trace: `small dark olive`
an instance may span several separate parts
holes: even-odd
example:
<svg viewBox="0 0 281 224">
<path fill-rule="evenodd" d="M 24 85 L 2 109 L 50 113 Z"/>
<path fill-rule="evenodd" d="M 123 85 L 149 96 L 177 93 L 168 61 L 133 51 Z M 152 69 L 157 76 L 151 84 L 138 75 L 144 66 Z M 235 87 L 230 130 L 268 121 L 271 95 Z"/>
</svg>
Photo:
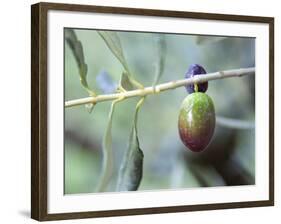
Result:
<svg viewBox="0 0 281 224">
<path fill-rule="evenodd" d="M 206 74 L 206 72 L 204 68 L 200 65 L 198 64 L 192 64 L 189 68 L 187 72 L 185 74 L 185 78 L 191 78 L 197 75 L 201 75 Z M 198 92 L 206 92 L 208 88 L 208 82 L 203 82 L 205 83 L 199 83 L 198 86 Z M 191 93 L 196 92 L 194 84 L 190 84 L 192 85 L 187 85 L 185 86 L 188 93 Z"/>
</svg>

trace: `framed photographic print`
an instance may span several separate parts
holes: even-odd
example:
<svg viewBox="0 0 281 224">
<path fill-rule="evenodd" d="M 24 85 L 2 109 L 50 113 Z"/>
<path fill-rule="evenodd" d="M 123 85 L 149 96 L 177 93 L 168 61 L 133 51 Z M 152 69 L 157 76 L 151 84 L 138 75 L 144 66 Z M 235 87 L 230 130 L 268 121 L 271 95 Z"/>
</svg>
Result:
<svg viewBox="0 0 281 224">
<path fill-rule="evenodd" d="M 39 221 L 50 220 L 177 212 L 274 205 L 274 40 L 274 19 L 269 17 L 245 16 L 173 11 L 48 3 L 39 3 L 32 6 L 32 162 L 32 200 L 31 217 Z"/>
</svg>

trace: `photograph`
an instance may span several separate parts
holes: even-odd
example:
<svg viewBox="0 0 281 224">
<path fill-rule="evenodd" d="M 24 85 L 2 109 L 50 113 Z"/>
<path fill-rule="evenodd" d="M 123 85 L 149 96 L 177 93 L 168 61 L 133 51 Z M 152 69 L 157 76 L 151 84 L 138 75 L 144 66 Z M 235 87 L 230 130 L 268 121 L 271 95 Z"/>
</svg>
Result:
<svg viewBox="0 0 281 224">
<path fill-rule="evenodd" d="M 193 33 L 169 33 L 141 31 L 91 29 L 70 27 L 64 27 L 63 33 L 64 81 L 64 101 L 61 105 L 64 111 L 64 194 L 105 194 L 109 192 L 154 191 L 206 188 L 226 188 L 232 186 L 255 185 L 256 164 L 255 141 L 255 72 L 256 38 L 252 36 L 227 36 L 205 35 Z"/>
</svg>

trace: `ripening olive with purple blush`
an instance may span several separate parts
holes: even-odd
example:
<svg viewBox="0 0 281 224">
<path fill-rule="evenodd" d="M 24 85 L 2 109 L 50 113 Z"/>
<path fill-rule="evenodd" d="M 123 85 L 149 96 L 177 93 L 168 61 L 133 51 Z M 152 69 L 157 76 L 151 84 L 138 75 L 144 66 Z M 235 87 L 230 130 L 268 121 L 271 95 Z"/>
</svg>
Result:
<svg viewBox="0 0 281 224">
<path fill-rule="evenodd" d="M 180 110 L 178 124 L 178 128 L 180 137 L 184 145 L 192 151 L 196 152 L 200 152 L 206 148 L 210 142 L 212 138 L 214 132 L 216 119 L 215 118 L 215 111 L 214 106 L 212 100 L 208 95 L 204 93 L 197 92 L 191 94 L 186 97 L 182 103 Z"/>
<path fill-rule="evenodd" d="M 185 74 L 185 78 L 191 78 L 197 75 L 201 75 L 206 74 L 206 72 L 204 68 L 200 65 L 198 64 L 192 64 L 189 68 L 187 72 Z M 198 83 L 198 92 L 206 92 L 208 88 L 208 82 L 203 82 L 205 83 Z M 194 86 L 194 84 L 190 84 L 192 85 L 187 85 L 185 86 L 188 93 L 191 93 L 196 92 Z"/>
</svg>

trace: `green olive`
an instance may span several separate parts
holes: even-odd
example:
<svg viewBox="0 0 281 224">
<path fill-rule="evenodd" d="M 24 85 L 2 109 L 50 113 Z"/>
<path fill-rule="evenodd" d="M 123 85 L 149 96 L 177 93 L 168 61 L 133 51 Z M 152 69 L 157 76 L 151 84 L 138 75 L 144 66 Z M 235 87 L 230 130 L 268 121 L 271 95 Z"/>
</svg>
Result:
<svg viewBox="0 0 281 224">
<path fill-rule="evenodd" d="M 211 98 L 207 94 L 200 92 L 196 92 L 187 96 L 183 101 L 180 110 L 178 124 L 179 134 L 182 141 L 185 146 L 191 150 L 195 152 L 200 152 L 206 148 L 210 142 L 214 133 L 215 125 L 216 121 L 215 120 L 215 112 L 214 105 Z"/>
</svg>

